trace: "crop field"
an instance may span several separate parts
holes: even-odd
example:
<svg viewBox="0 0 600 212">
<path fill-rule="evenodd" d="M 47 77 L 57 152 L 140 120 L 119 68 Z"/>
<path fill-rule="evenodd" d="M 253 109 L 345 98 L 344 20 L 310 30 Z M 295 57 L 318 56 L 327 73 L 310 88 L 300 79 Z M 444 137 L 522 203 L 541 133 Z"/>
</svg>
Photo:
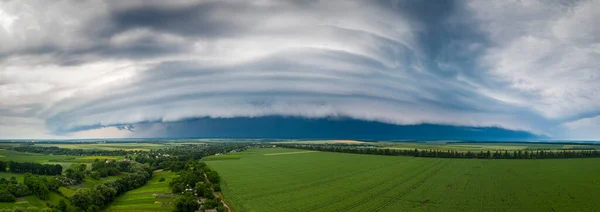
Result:
<svg viewBox="0 0 600 212">
<path fill-rule="evenodd" d="M 580 159 L 506 160 L 424 158 L 393 156 L 363 155 L 342 153 L 318 152 L 291 154 L 295 152 L 305 152 L 305 150 L 270 148 L 268 149 L 252 149 L 239 153 L 233 153 L 240 159 L 234 160 L 229 159 L 219 160 L 217 156 L 206 162 L 222 176 L 222 187 L 225 198 L 232 204 L 235 211 L 593 211 L 600 208 L 600 158 Z"/>
<path fill-rule="evenodd" d="M 177 196 L 171 193 L 168 185 L 170 181 L 178 175 L 169 171 L 158 171 L 153 173 L 153 177 L 148 183 L 141 187 L 127 192 L 115 200 L 106 211 L 172 211 L 173 207 L 171 203 Z M 166 181 L 160 182 L 159 180 L 164 177 Z"/>
</svg>

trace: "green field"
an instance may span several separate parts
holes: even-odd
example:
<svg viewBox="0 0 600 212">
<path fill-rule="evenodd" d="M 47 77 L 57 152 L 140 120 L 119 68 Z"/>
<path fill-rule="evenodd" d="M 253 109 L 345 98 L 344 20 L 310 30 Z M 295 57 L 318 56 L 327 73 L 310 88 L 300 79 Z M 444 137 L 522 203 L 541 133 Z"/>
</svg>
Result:
<svg viewBox="0 0 600 212">
<path fill-rule="evenodd" d="M 148 183 L 141 187 L 127 192 L 121 196 L 118 197 L 105 211 L 172 211 L 173 209 L 171 202 L 177 197 L 170 192 L 169 185 L 168 187 L 170 181 L 178 175 L 169 171 L 158 171 L 153 173 L 152 179 Z M 164 177 L 166 181 L 158 182 L 161 177 Z"/>
<path fill-rule="evenodd" d="M 23 182 L 23 178 L 24 174 L 20 173 L 1 172 L 0 173 L 0 178 L 6 178 L 4 179 L 8 180 L 12 177 L 14 176 L 17 180 L 19 182 Z"/>
<path fill-rule="evenodd" d="M 21 162 L 31 162 L 47 164 L 60 164 L 64 170 L 68 169 L 72 164 L 79 164 L 83 163 L 88 165 L 89 168 L 92 162 L 96 159 L 102 160 L 106 159 L 113 160 L 122 160 L 125 156 L 79 156 L 57 155 L 51 155 L 32 153 L 12 151 L 13 150 L 0 149 L 0 160 L 8 161 L 9 160 Z"/>
<path fill-rule="evenodd" d="M 13 209 L 15 206 L 24 208 L 33 207 L 38 208 L 36 209 L 41 209 L 46 207 L 46 201 L 40 199 L 34 195 L 28 195 L 28 196 L 17 198 L 17 201 L 13 203 L 11 202 L 0 202 L 0 209 Z M 50 192 L 49 196 L 49 200 L 47 200 L 48 203 L 56 205 L 62 199 L 66 200 L 64 197 L 59 194 L 55 192 Z M 75 209 L 71 206 L 69 206 L 70 209 Z"/>
<path fill-rule="evenodd" d="M 227 200 L 232 203 L 235 211 L 593 211 L 600 208 L 600 158 L 584 159 L 506 160 L 419 158 L 412 157 L 365 155 L 323 152 L 315 152 L 307 153 L 303 150 L 271 148 L 269 149 L 251 149 L 234 155 L 240 159 L 218 160 L 214 157 L 206 162 L 221 175 L 223 192 Z"/>
</svg>

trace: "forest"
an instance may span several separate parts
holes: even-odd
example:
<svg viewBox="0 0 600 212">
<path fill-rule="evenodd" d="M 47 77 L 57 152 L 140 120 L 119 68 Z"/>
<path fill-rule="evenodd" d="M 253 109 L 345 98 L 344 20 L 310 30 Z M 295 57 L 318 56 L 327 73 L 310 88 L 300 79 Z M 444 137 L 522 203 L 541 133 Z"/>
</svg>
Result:
<svg viewBox="0 0 600 212">
<path fill-rule="evenodd" d="M 12 173 L 29 173 L 41 175 L 60 175 L 62 172 L 62 166 L 58 164 L 43 164 L 28 162 L 4 161 L 0 161 L 0 172 L 6 172 L 8 167 L 8 171 Z"/>
</svg>

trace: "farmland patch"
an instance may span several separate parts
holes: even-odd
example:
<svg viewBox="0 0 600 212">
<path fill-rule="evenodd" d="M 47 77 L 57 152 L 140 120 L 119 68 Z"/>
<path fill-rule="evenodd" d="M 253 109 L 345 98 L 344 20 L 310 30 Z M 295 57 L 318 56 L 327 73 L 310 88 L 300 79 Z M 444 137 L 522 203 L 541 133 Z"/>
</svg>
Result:
<svg viewBox="0 0 600 212">
<path fill-rule="evenodd" d="M 225 198 L 231 202 L 235 211 L 431 211 L 568 211 L 579 210 L 590 211 L 600 207 L 600 203 L 596 199 L 600 194 L 600 159 L 514 160 L 451 159 L 369 155 L 322 152 L 314 152 L 310 154 L 289 154 L 285 157 L 265 157 L 264 154 L 293 153 L 302 150 L 272 148 L 270 149 L 249 149 L 242 160 L 225 160 L 205 161 L 222 176 L 222 188 Z"/>
</svg>

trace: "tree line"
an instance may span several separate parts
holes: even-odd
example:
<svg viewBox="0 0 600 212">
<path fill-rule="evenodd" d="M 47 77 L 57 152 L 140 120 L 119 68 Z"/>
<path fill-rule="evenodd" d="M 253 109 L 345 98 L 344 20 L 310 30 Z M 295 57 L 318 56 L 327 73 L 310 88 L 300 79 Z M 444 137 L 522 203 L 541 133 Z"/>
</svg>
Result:
<svg viewBox="0 0 600 212">
<path fill-rule="evenodd" d="M 23 173 L 30 173 L 38 175 L 61 175 L 63 167 L 59 164 L 44 164 L 28 162 L 4 161 L 0 161 L 0 172 Z"/>
<path fill-rule="evenodd" d="M 581 158 L 600 157 L 600 151 L 596 150 L 558 150 L 554 151 L 544 150 L 539 150 L 531 151 L 527 150 L 505 151 L 481 151 L 477 152 L 448 150 L 409 149 L 399 150 L 401 149 L 375 148 L 370 146 L 331 144 L 277 144 L 278 147 L 301 149 L 320 151 L 349 153 L 360 154 L 388 155 L 401 156 L 428 157 L 437 158 L 467 158 L 490 159 L 542 159 L 565 158 Z"/>
<path fill-rule="evenodd" d="M 82 210 L 89 211 L 98 211 L 107 206 L 118 196 L 126 192 L 143 186 L 152 176 L 152 169 L 147 165 L 136 163 L 131 163 L 127 168 L 129 172 L 125 175 L 117 179 L 117 180 L 105 182 L 92 188 L 86 188 L 78 189 L 69 199 L 71 204 Z"/>
</svg>

